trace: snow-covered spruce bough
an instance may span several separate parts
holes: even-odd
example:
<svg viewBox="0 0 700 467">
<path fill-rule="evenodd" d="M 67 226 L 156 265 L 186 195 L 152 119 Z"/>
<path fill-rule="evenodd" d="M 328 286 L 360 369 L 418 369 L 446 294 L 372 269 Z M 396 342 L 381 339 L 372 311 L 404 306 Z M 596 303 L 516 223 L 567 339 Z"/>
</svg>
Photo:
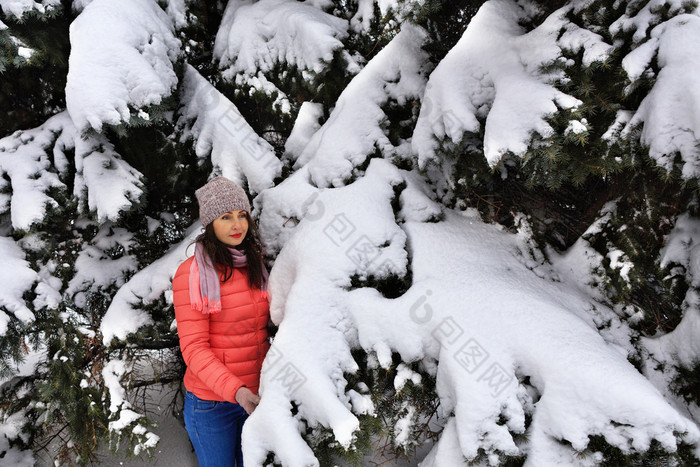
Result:
<svg viewBox="0 0 700 467">
<path fill-rule="evenodd" d="M 700 75 L 697 5 L 679 2 L 569 2 L 556 11 L 527 1 L 490 0 L 474 16 L 462 9 L 467 29 L 452 40 L 438 16 L 420 16 L 441 2 L 377 2 L 379 21 L 372 1 L 292 0 L 231 1 L 220 5 L 218 35 L 202 39 L 200 2 L 133 0 L 72 1 L 72 10 L 60 13 L 71 29 L 65 93 L 66 109 L 45 106 L 35 129 L 15 127 L 0 142 L 3 270 L 0 321 L 4 348 L 22 356 L 26 345 L 32 350 L 19 378 L 3 381 L 3 398 L 27 402 L 19 410 L 4 404 L 0 449 L 2 460 L 32 465 L 33 428 L 61 441 L 60 456 L 87 456 L 110 431 L 113 441 L 136 439 L 135 453 L 153 449 L 158 439 L 129 388 L 141 369 L 149 379 L 156 367 L 142 368 L 153 336 L 173 336 L 167 303 L 170 278 L 197 229 L 184 197 L 194 180 L 220 173 L 250 188 L 273 265 L 273 309 L 280 329 L 265 366 L 263 402 L 246 427 L 246 454 L 252 466 L 273 458 L 285 465 L 324 464 L 328 445 L 353 450 L 388 416 L 390 443 L 411 453 L 425 413 L 410 397 L 399 413 L 388 413 L 379 396 L 421 389 L 438 411 L 431 425 L 442 432 L 436 444 L 426 442 L 412 462 L 441 466 L 467 463 L 608 464 L 641 457 L 691 463 L 698 453 L 697 402 L 690 375 L 698 360 L 697 192 L 698 142 L 696 77 Z M 479 206 L 479 193 L 505 200 L 509 187 L 546 186 L 554 190 L 570 183 L 592 189 L 591 214 L 569 228 L 577 240 L 546 239 L 566 253 L 534 247 L 541 230 L 562 234 L 538 217 L 537 207 L 515 203 L 491 214 L 518 234 L 484 223 L 470 206 Z M 60 2 L 1 1 L 0 40 L 18 64 L 33 62 L 29 38 L 17 36 L 25 12 L 43 13 Z M 673 310 L 675 331 L 651 339 L 632 327 L 639 316 L 664 316 L 655 309 Z M 397 376 L 383 395 L 361 378 L 382 373 Z M 214 63 L 206 63 L 200 51 L 213 41 Z M 402 286 L 391 295 L 384 283 Z M 648 231 L 654 241 L 638 241 Z"/>
</svg>

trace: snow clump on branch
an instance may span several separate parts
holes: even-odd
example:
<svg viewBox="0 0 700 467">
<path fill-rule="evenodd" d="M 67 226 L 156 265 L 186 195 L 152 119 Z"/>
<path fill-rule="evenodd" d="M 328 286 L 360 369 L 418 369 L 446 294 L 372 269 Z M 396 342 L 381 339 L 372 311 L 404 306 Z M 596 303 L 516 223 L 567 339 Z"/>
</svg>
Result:
<svg viewBox="0 0 700 467">
<path fill-rule="evenodd" d="M 173 23 L 166 13 L 158 7 L 157 3 L 149 0 L 93 0 L 70 25 L 71 50 L 66 88 L 66 99 L 67 109 L 80 132 L 90 128 L 101 131 L 103 124 L 117 125 L 128 122 L 144 108 L 159 104 L 174 91 L 178 82 L 173 65 L 180 55 L 180 42 L 175 36 Z"/>
</svg>

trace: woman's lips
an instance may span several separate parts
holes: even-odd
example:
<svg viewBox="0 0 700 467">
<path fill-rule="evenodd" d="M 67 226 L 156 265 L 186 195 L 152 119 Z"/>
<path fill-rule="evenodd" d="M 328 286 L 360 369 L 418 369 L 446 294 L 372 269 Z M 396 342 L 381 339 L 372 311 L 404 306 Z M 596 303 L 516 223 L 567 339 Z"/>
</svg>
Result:
<svg viewBox="0 0 700 467">
<path fill-rule="evenodd" d="M 242 234 L 240 233 L 235 234 L 231 235 L 231 237 L 236 238 L 236 239 L 241 237 Z"/>
</svg>

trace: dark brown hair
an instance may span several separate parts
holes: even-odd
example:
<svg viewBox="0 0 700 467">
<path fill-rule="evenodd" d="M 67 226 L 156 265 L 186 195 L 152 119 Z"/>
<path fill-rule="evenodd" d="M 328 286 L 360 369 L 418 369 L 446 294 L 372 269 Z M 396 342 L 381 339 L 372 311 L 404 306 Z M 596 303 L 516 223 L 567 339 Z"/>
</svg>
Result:
<svg viewBox="0 0 700 467">
<path fill-rule="evenodd" d="M 248 224 L 248 231 L 243 241 L 237 248 L 241 250 L 245 253 L 247 258 L 248 282 L 251 288 L 261 289 L 263 274 L 262 269 L 263 265 L 262 250 L 262 245 L 256 224 L 248 212 L 244 210 Z M 206 253 L 213 262 L 218 271 L 224 275 L 223 282 L 229 280 L 233 274 L 234 268 L 233 259 L 228 246 L 222 242 L 216 237 L 213 225 L 213 221 L 206 226 L 205 231 L 196 238 L 194 242 L 201 242 Z"/>
</svg>

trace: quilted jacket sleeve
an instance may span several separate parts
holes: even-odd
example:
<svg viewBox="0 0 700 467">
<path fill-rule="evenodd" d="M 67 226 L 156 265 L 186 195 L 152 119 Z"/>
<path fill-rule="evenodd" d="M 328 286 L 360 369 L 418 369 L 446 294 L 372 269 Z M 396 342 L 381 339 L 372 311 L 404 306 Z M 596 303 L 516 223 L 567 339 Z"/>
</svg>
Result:
<svg viewBox="0 0 700 467">
<path fill-rule="evenodd" d="M 187 367 L 207 386 L 224 400 L 236 403 L 235 395 L 238 390 L 244 383 L 225 366 L 223 362 L 215 355 L 210 346 L 209 335 L 210 316 L 191 308 L 189 294 L 189 274 L 191 259 L 186 261 L 179 267 L 173 280 L 173 298 L 181 351 Z"/>
</svg>

